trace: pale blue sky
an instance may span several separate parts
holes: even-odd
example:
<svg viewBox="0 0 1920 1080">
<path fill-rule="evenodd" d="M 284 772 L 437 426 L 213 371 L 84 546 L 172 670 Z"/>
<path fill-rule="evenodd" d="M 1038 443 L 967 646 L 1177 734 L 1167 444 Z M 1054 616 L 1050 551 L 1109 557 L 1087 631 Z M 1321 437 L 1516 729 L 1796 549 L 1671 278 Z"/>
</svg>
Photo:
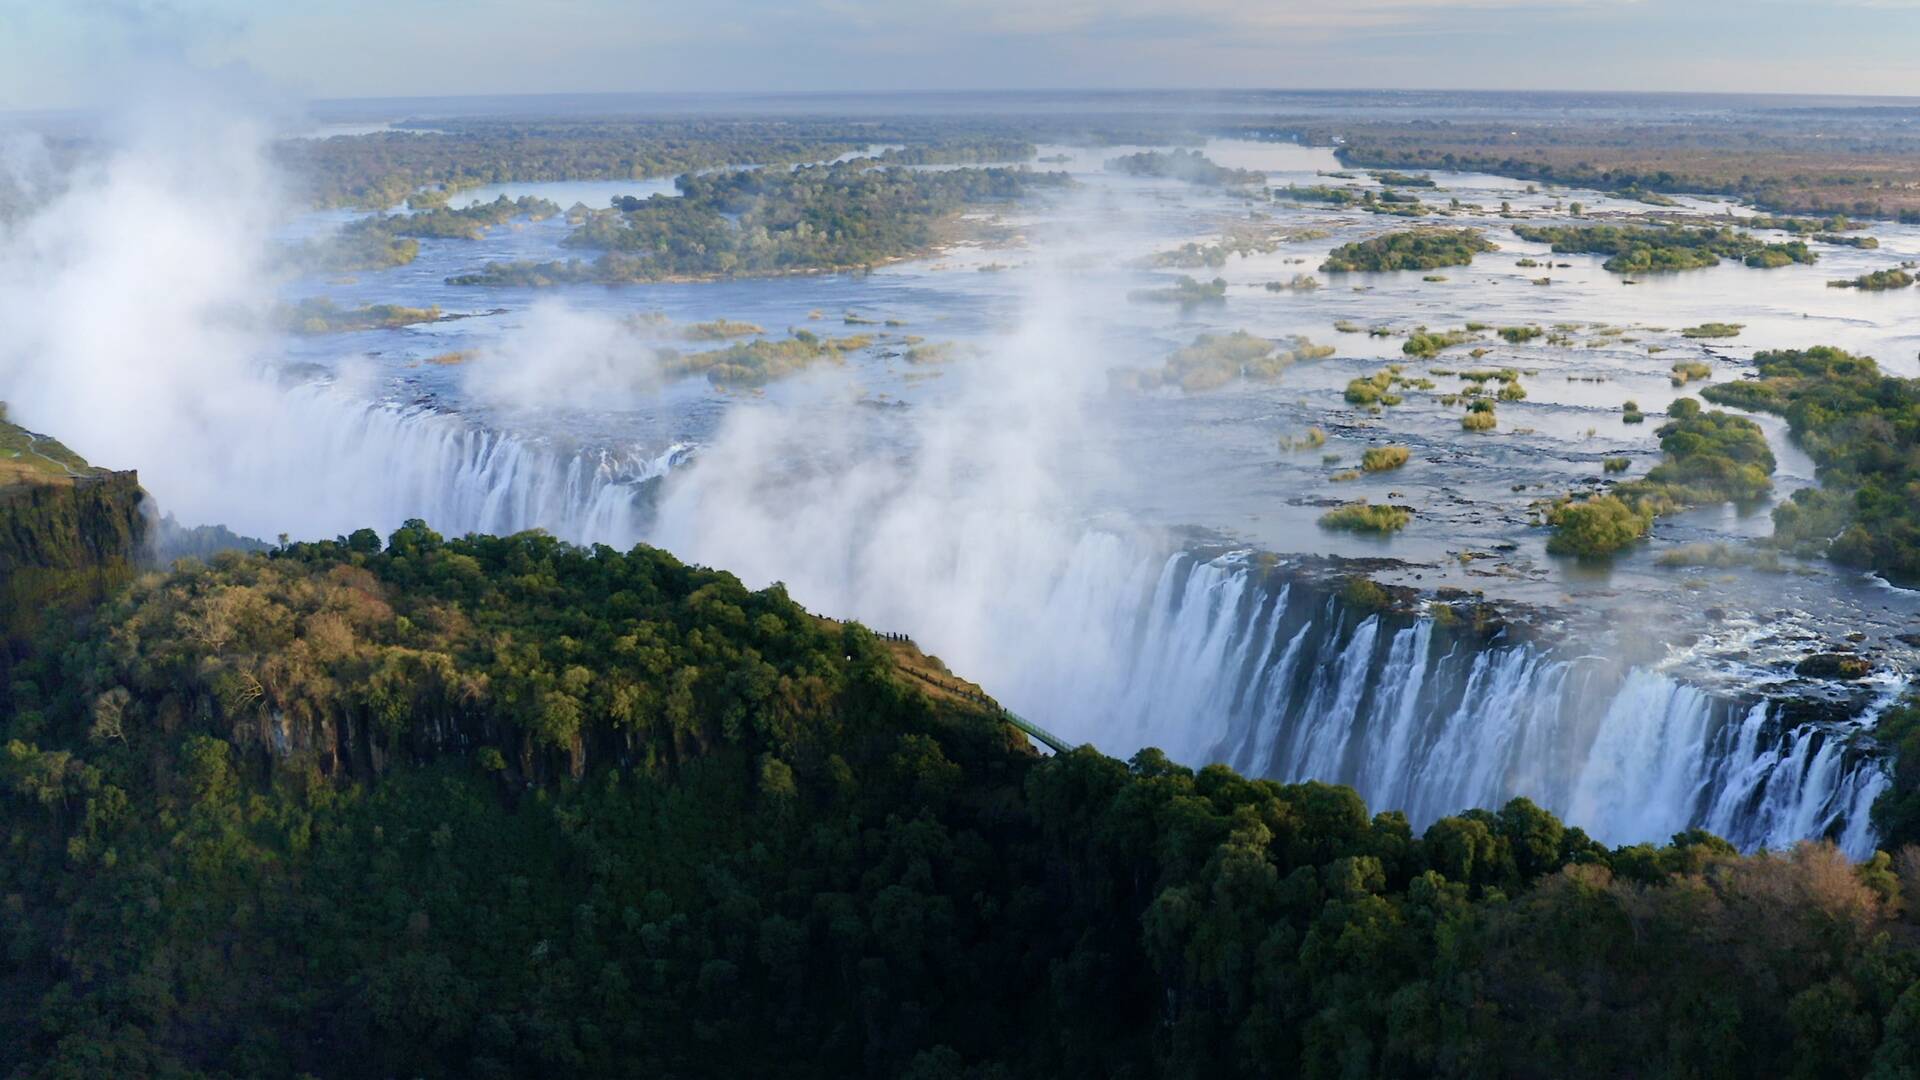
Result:
<svg viewBox="0 0 1920 1080">
<path fill-rule="evenodd" d="M 1109 87 L 1372 87 L 1771 91 L 1920 95 L 1920 0 L 877 0 L 622 2 L 612 0 L 0 0 L 0 109 L 97 104 L 129 89 L 143 66 L 191 65 L 270 85 L 291 96 L 324 97 L 587 91 L 845 90 Z"/>
</svg>

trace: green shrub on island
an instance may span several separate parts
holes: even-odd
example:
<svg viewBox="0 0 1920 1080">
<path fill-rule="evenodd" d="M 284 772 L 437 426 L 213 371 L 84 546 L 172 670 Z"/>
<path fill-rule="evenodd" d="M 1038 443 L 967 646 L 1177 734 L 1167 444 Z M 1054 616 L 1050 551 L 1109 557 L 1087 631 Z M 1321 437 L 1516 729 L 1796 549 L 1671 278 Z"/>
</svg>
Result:
<svg viewBox="0 0 1920 1080">
<path fill-rule="evenodd" d="M 296 304 L 278 308 L 275 320 L 279 325 L 296 333 L 310 335 L 394 328 L 421 323 L 437 321 L 443 317 L 438 306 L 422 308 L 391 304 L 377 304 L 354 308 L 341 308 L 328 298 L 309 298 Z"/>
<path fill-rule="evenodd" d="M 1573 556 L 1584 559 L 1598 559 L 1608 557 L 1646 536 L 1653 519 L 1653 512 L 1635 507 L 1613 495 L 1601 495 L 1581 500 L 1562 500 L 1547 511 L 1546 520 L 1555 531 L 1546 544 L 1549 554 Z"/>
<path fill-rule="evenodd" d="M 1270 292 L 1309 292 L 1317 290 L 1322 287 L 1320 281 L 1316 277 L 1306 274 L 1295 274 L 1292 278 L 1286 281 L 1269 281 L 1264 283 L 1264 288 Z"/>
<path fill-rule="evenodd" d="M 1388 170 L 1371 170 L 1366 174 L 1383 186 L 1394 187 L 1409 187 L 1429 189 L 1437 188 L 1437 184 L 1430 175 L 1421 174 L 1417 175 Z"/>
<path fill-rule="evenodd" d="M 1404 446 L 1391 445 L 1382 447 L 1369 448 L 1363 452 L 1361 466 L 1364 471 L 1370 473 L 1389 471 L 1402 467 L 1410 459 L 1410 449 Z"/>
<path fill-rule="evenodd" d="M 1624 424 L 1639 424 L 1644 422 L 1645 415 L 1636 401 L 1628 400 L 1622 405 L 1622 419 Z"/>
<path fill-rule="evenodd" d="M 1829 287 L 1858 289 L 1866 291 L 1884 291 L 1911 287 L 1916 279 L 1907 270 L 1895 268 L 1870 272 L 1851 279 L 1839 279 L 1827 281 Z"/>
<path fill-rule="evenodd" d="M 1412 520 L 1412 511 L 1404 507 L 1381 504 L 1371 504 L 1364 499 L 1324 513 L 1318 519 L 1318 525 L 1324 529 L 1385 534 L 1395 532 L 1403 528 Z"/>
<path fill-rule="evenodd" d="M 1510 326 L 1500 328 L 1498 332 L 1499 336 L 1510 344 L 1521 344 L 1539 338 L 1544 332 L 1541 328 L 1534 326 Z"/>
<path fill-rule="evenodd" d="M 1357 189 L 1324 185 L 1302 186 L 1291 184 L 1285 187 L 1272 189 L 1273 197 L 1302 202 L 1321 202 L 1343 207 L 1356 204 L 1362 201 L 1362 195 Z"/>
<path fill-rule="evenodd" d="M 1712 368 L 1708 362 L 1696 361 L 1677 361 L 1672 365 L 1670 379 L 1673 386 L 1683 386 L 1692 381 L 1703 381 L 1711 378 Z"/>
<path fill-rule="evenodd" d="M 1631 465 L 1631 459 L 1627 457 L 1611 457 L 1603 459 L 1603 471 L 1607 474 L 1625 472 Z"/>
<path fill-rule="evenodd" d="M 1186 307 L 1224 302 L 1227 284 L 1224 279 L 1216 278 L 1209 282 L 1203 283 L 1187 275 L 1180 275 L 1172 286 L 1135 290 L 1128 293 L 1128 300 L 1136 302 L 1173 303 Z"/>
<path fill-rule="evenodd" d="M 1493 430 L 1497 425 L 1497 418 L 1493 403 L 1484 399 L 1477 399 L 1469 403 L 1468 409 L 1462 418 L 1461 425 L 1464 430 L 1474 432 L 1483 432 Z"/>
<path fill-rule="evenodd" d="M 1681 336 L 1690 339 L 1704 339 L 1727 338 L 1738 336 L 1744 328 L 1744 324 L 1737 324 L 1718 322 L 1706 322 L 1699 325 L 1681 329 Z"/>
<path fill-rule="evenodd" d="M 759 335 L 765 333 L 764 327 L 753 323 L 720 318 L 710 321 L 690 324 L 682 330 L 682 336 L 690 340 L 722 340 L 738 337 Z"/>
<path fill-rule="evenodd" d="M 1284 452 L 1299 452 L 1319 449 L 1327 443 L 1327 434 L 1323 428 L 1316 425 L 1308 428 L 1304 434 L 1299 436 L 1280 436 L 1279 447 Z"/>
<path fill-rule="evenodd" d="M 1813 239 L 1818 242 L 1867 250 L 1874 250 L 1880 248 L 1880 243 L 1878 239 L 1872 236 L 1845 236 L 1836 234 L 1826 233 L 1813 236 Z"/>
<path fill-rule="evenodd" d="M 1401 404 L 1402 398 L 1391 391 L 1401 382 L 1401 377 L 1396 370 L 1389 369 L 1367 377 L 1360 377 L 1350 380 L 1344 392 L 1344 399 L 1351 404 L 1369 406 L 1395 406 Z"/>
<path fill-rule="evenodd" d="M 1407 355 L 1429 359 L 1446 349 L 1478 340 L 1477 335 L 1465 330 L 1455 330 L 1436 332 L 1428 331 L 1424 327 L 1415 330 L 1403 344 L 1402 352 Z"/>
<path fill-rule="evenodd" d="M 1475 229 L 1413 229 L 1343 245 L 1334 249 L 1319 269 L 1324 273 L 1375 272 L 1406 270 L 1429 270 L 1452 266 L 1470 265 L 1475 254 L 1497 250 L 1496 246 Z"/>
<path fill-rule="evenodd" d="M 1557 254 L 1607 254 L 1603 268 L 1621 274 L 1675 271 L 1716 266 L 1722 257 L 1737 259 L 1754 266 L 1768 267 L 1817 261 L 1817 256 L 1801 241 L 1773 245 L 1731 228 L 1658 227 L 1601 225 L 1589 226 L 1541 226 L 1517 225 L 1515 235 L 1530 242 L 1548 243 Z"/>
</svg>

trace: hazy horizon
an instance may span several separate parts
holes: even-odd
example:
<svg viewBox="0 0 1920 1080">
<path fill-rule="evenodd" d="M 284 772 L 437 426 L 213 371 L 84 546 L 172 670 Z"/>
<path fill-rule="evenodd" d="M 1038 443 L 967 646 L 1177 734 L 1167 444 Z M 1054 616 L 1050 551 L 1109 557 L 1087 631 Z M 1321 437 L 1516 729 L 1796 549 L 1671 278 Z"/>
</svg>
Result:
<svg viewBox="0 0 1920 1080">
<path fill-rule="evenodd" d="M 211 71 L 265 95 L 297 100 L 649 93 L 848 94 L 976 91 L 1016 86 L 1037 91 L 1225 91 L 1273 88 L 1783 94 L 1906 97 L 1920 91 L 1903 46 L 1920 34 L 1920 5 L 1902 0 L 1822 0 L 1817 4 L 1579 0 L 1358 0 L 1334 10 L 1294 1 L 1256 5 L 1148 0 L 1026 8 L 999 0 L 940 0 L 894 4 L 847 0 L 800 5 L 730 0 L 698 9 L 653 3 L 632 11 L 606 0 L 571 0 L 535 6 L 497 0 L 454 6 L 428 0 L 382 4 L 345 0 L 317 9 L 262 10 L 245 0 L 82 0 L 69 4 L 0 0 L 0 112 L 103 106 L 148 68 Z"/>
</svg>

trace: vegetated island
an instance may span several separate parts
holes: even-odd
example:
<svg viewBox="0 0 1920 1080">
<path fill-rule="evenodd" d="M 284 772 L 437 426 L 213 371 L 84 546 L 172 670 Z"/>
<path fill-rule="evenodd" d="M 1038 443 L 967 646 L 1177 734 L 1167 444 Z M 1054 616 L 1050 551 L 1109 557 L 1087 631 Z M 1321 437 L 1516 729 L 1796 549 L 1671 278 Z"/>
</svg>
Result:
<svg viewBox="0 0 1920 1080">
<path fill-rule="evenodd" d="M 1007 164 L 1030 162 L 1037 156 L 1038 148 L 1033 142 L 1025 139 L 995 136 L 960 136 L 945 139 L 940 142 L 891 147 L 883 151 L 875 160 L 887 165 L 921 166 L 967 164 Z"/>
<path fill-rule="evenodd" d="M 537 286 L 584 282 L 611 284 L 860 269 L 927 253 L 953 234 L 963 209 L 1070 184 L 1067 174 L 1034 172 L 1021 168 L 966 168 L 926 171 L 853 162 L 788 170 L 731 170 L 677 178 L 678 197 L 618 200 L 615 208 L 592 213 L 562 242 L 567 247 L 601 252 L 592 260 L 490 263 L 482 271 L 448 278 L 454 285 Z"/>
<path fill-rule="evenodd" d="M 562 209 L 547 199 L 525 196 L 512 200 L 503 195 L 493 201 L 456 209 L 447 208 L 447 191 L 416 193 L 409 201 L 415 212 L 403 214 L 375 214 L 346 225 L 333 236 L 299 243 L 288 252 L 288 259 L 314 269 L 341 272 L 384 269 L 411 263 L 418 253 L 418 239 L 426 238 L 478 239 L 488 229 L 521 217 L 534 222 L 557 216 Z"/>
<path fill-rule="evenodd" d="M 1177 248 L 1155 253 L 1145 261 L 1152 268 L 1217 269 L 1224 266 L 1229 257 L 1271 253 L 1284 244 L 1324 238 L 1329 233 L 1316 229 L 1274 229 L 1243 225 L 1228 228 L 1219 239 L 1209 243 L 1187 242 Z"/>
<path fill-rule="evenodd" d="M 1775 459 L 1757 422 L 1722 411 L 1706 411 L 1693 399 L 1681 398 L 1669 408 L 1670 421 L 1657 429 L 1664 460 L 1640 479 L 1619 483 L 1610 492 L 1581 499 L 1565 498 L 1542 508 L 1544 521 L 1555 530 L 1547 545 L 1549 553 L 1603 559 L 1644 537 L 1656 516 L 1693 506 L 1757 500 L 1771 491 Z M 1710 398 L 1718 386 L 1705 391 Z"/>
<path fill-rule="evenodd" d="M 1173 285 L 1133 290 L 1128 293 L 1129 300 L 1136 302 L 1163 303 L 1175 303 L 1184 308 L 1204 304 L 1224 303 L 1227 284 L 1223 278 L 1216 278 L 1208 282 L 1202 282 L 1188 275 L 1178 275 Z"/>
<path fill-rule="evenodd" d="M 1717 266 L 1722 258 L 1731 258 L 1755 268 L 1775 268 L 1795 263 L 1812 264 L 1819 257 L 1802 241 L 1771 243 L 1730 228 L 1663 226 L 1516 226 L 1514 232 L 1525 241 L 1550 244 L 1554 252 L 1565 254 L 1607 254 L 1603 267 L 1612 272 L 1624 274 L 1685 270 Z"/>
<path fill-rule="evenodd" d="M 1794 439 L 1815 461 L 1820 486 L 1800 489 L 1774 509 L 1775 532 L 1771 542 L 1795 553 L 1826 557 L 1842 565 L 1875 572 L 1907 588 L 1920 583 L 1920 435 L 1920 381 L 1885 375 L 1873 359 L 1827 346 L 1808 349 L 1761 351 L 1753 359 L 1758 378 L 1707 387 L 1701 394 L 1714 403 L 1785 416 Z"/>
<path fill-rule="evenodd" d="M 874 342 L 872 335 L 858 334 L 834 338 L 795 328 L 786 339 L 760 339 L 732 344 L 720 349 L 684 354 L 672 349 L 661 349 L 657 354 L 664 373 L 673 377 L 703 374 L 714 386 L 735 387 L 758 387 L 822 363 L 841 363 L 846 353 L 870 347 Z"/>
<path fill-rule="evenodd" d="M 307 298 L 293 305 L 283 305 L 276 311 L 275 320 L 280 326 L 295 333 L 311 335 L 403 327 L 409 325 L 438 321 L 444 317 L 438 305 L 421 308 L 392 304 L 376 304 L 353 308 L 340 308 L 330 298 Z"/>
<path fill-rule="evenodd" d="M 1429 270 L 1443 267 L 1470 265 L 1475 254 L 1498 250 L 1480 231 L 1473 229 L 1410 229 L 1340 246 L 1332 250 L 1319 269 L 1324 273 L 1369 272 L 1405 270 Z"/>
<path fill-rule="evenodd" d="M 1323 359 L 1335 353 L 1333 346 L 1317 345 L 1303 336 L 1274 341 L 1243 330 L 1221 335 L 1201 334 L 1189 345 L 1172 353 L 1160 369 L 1147 371 L 1133 370 L 1116 373 L 1116 383 L 1139 389 L 1176 385 L 1189 393 L 1214 389 L 1240 378 L 1261 382 L 1277 381 L 1288 368 L 1300 362 Z"/>
<path fill-rule="evenodd" d="M 1264 184 L 1267 176 L 1260 171 L 1219 166 L 1196 149 L 1174 149 L 1169 151 L 1149 150 L 1120 156 L 1106 161 L 1103 167 L 1108 171 L 1136 177 L 1176 179 L 1203 186 L 1247 186 Z"/>
<path fill-rule="evenodd" d="M 1831 280 L 1827 283 L 1829 287 L 1859 289 L 1865 291 L 1885 291 L 1912 287 L 1916 279 L 1906 269 L 1890 268 L 1866 273 L 1851 279 L 1839 279 Z"/>
</svg>

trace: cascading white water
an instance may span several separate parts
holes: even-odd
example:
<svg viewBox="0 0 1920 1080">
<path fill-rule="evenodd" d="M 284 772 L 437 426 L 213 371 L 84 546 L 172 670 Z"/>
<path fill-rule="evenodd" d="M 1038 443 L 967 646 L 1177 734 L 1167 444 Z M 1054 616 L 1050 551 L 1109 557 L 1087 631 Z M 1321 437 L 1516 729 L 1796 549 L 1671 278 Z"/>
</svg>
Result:
<svg viewBox="0 0 1920 1080">
<path fill-rule="evenodd" d="M 276 504 L 270 494 L 264 512 L 227 515 L 243 532 L 255 516 L 308 536 L 368 527 L 384 532 L 411 518 L 422 518 L 441 532 L 505 534 L 540 527 L 567 541 L 629 547 L 645 532 L 643 486 L 663 476 L 687 457 L 691 447 L 678 443 L 652 454 L 564 448 L 495 431 L 426 405 L 360 401 L 323 383 L 294 388 L 287 396 L 287 422 L 248 456 L 257 492 L 284 492 L 295 502 Z"/>
<path fill-rule="evenodd" d="M 358 402 L 318 384 L 290 395 L 327 438 L 303 449 L 334 463 L 305 492 L 344 523 L 391 524 L 421 516 L 443 532 L 509 532 L 540 526 L 569 541 L 627 546 L 644 540 L 788 583 L 803 600 L 889 628 L 907 627 L 1014 707 L 1065 735 L 1122 754 L 1150 744 L 1194 765 L 1218 759 L 1257 776 L 1350 783 L 1375 807 L 1403 809 L 1416 824 L 1524 794 L 1610 843 L 1657 840 L 1698 825 L 1751 849 L 1831 834 L 1853 855 L 1872 851 L 1868 808 L 1888 781 L 1878 761 L 1848 749 L 1842 733 L 1811 727 L 1786 730 L 1765 704 L 1740 707 L 1653 670 L 1620 670 L 1596 657 L 1565 657 L 1535 645 L 1442 646 L 1431 618 L 1394 625 L 1305 588 L 1267 592 L 1244 562 L 1173 555 L 1157 567 L 1136 546 L 1096 529 L 1063 546 L 1051 528 L 959 518 L 940 545 L 896 537 L 883 520 L 862 544 L 803 552 L 753 542 L 733 550 L 687 525 L 724 528 L 726 521 L 695 509 L 669 515 L 664 536 L 640 491 L 685 457 L 682 445 L 650 458 L 561 450 L 490 431 L 426 406 Z"/>
<path fill-rule="evenodd" d="M 1401 626 L 1291 585 L 1269 594 L 1242 563 L 1177 555 L 1167 561 L 1130 634 L 1112 639 L 1121 652 L 1095 662 L 1120 676 L 1110 684 L 1078 685 L 1070 698 L 1049 692 L 1047 670 L 1010 671 L 994 688 L 1006 701 L 1065 735 L 1117 752 L 1152 744 L 1189 763 L 1222 760 L 1252 774 L 1290 780 L 1316 779 L 1353 785 L 1374 807 L 1403 809 L 1418 826 L 1457 811 L 1526 795 L 1611 844 L 1655 840 L 1701 826 L 1749 849 L 1830 835 L 1856 857 L 1873 849 L 1868 809 L 1888 781 L 1880 762 L 1847 746 L 1846 732 L 1817 726 L 1786 727 L 1767 704 L 1735 704 L 1651 669 L 1624 670 L 1596 657 L 1567 657 L 1533 644 L 1441 645 L 1432 618 L 1405 620 Z"/>
</svg>

